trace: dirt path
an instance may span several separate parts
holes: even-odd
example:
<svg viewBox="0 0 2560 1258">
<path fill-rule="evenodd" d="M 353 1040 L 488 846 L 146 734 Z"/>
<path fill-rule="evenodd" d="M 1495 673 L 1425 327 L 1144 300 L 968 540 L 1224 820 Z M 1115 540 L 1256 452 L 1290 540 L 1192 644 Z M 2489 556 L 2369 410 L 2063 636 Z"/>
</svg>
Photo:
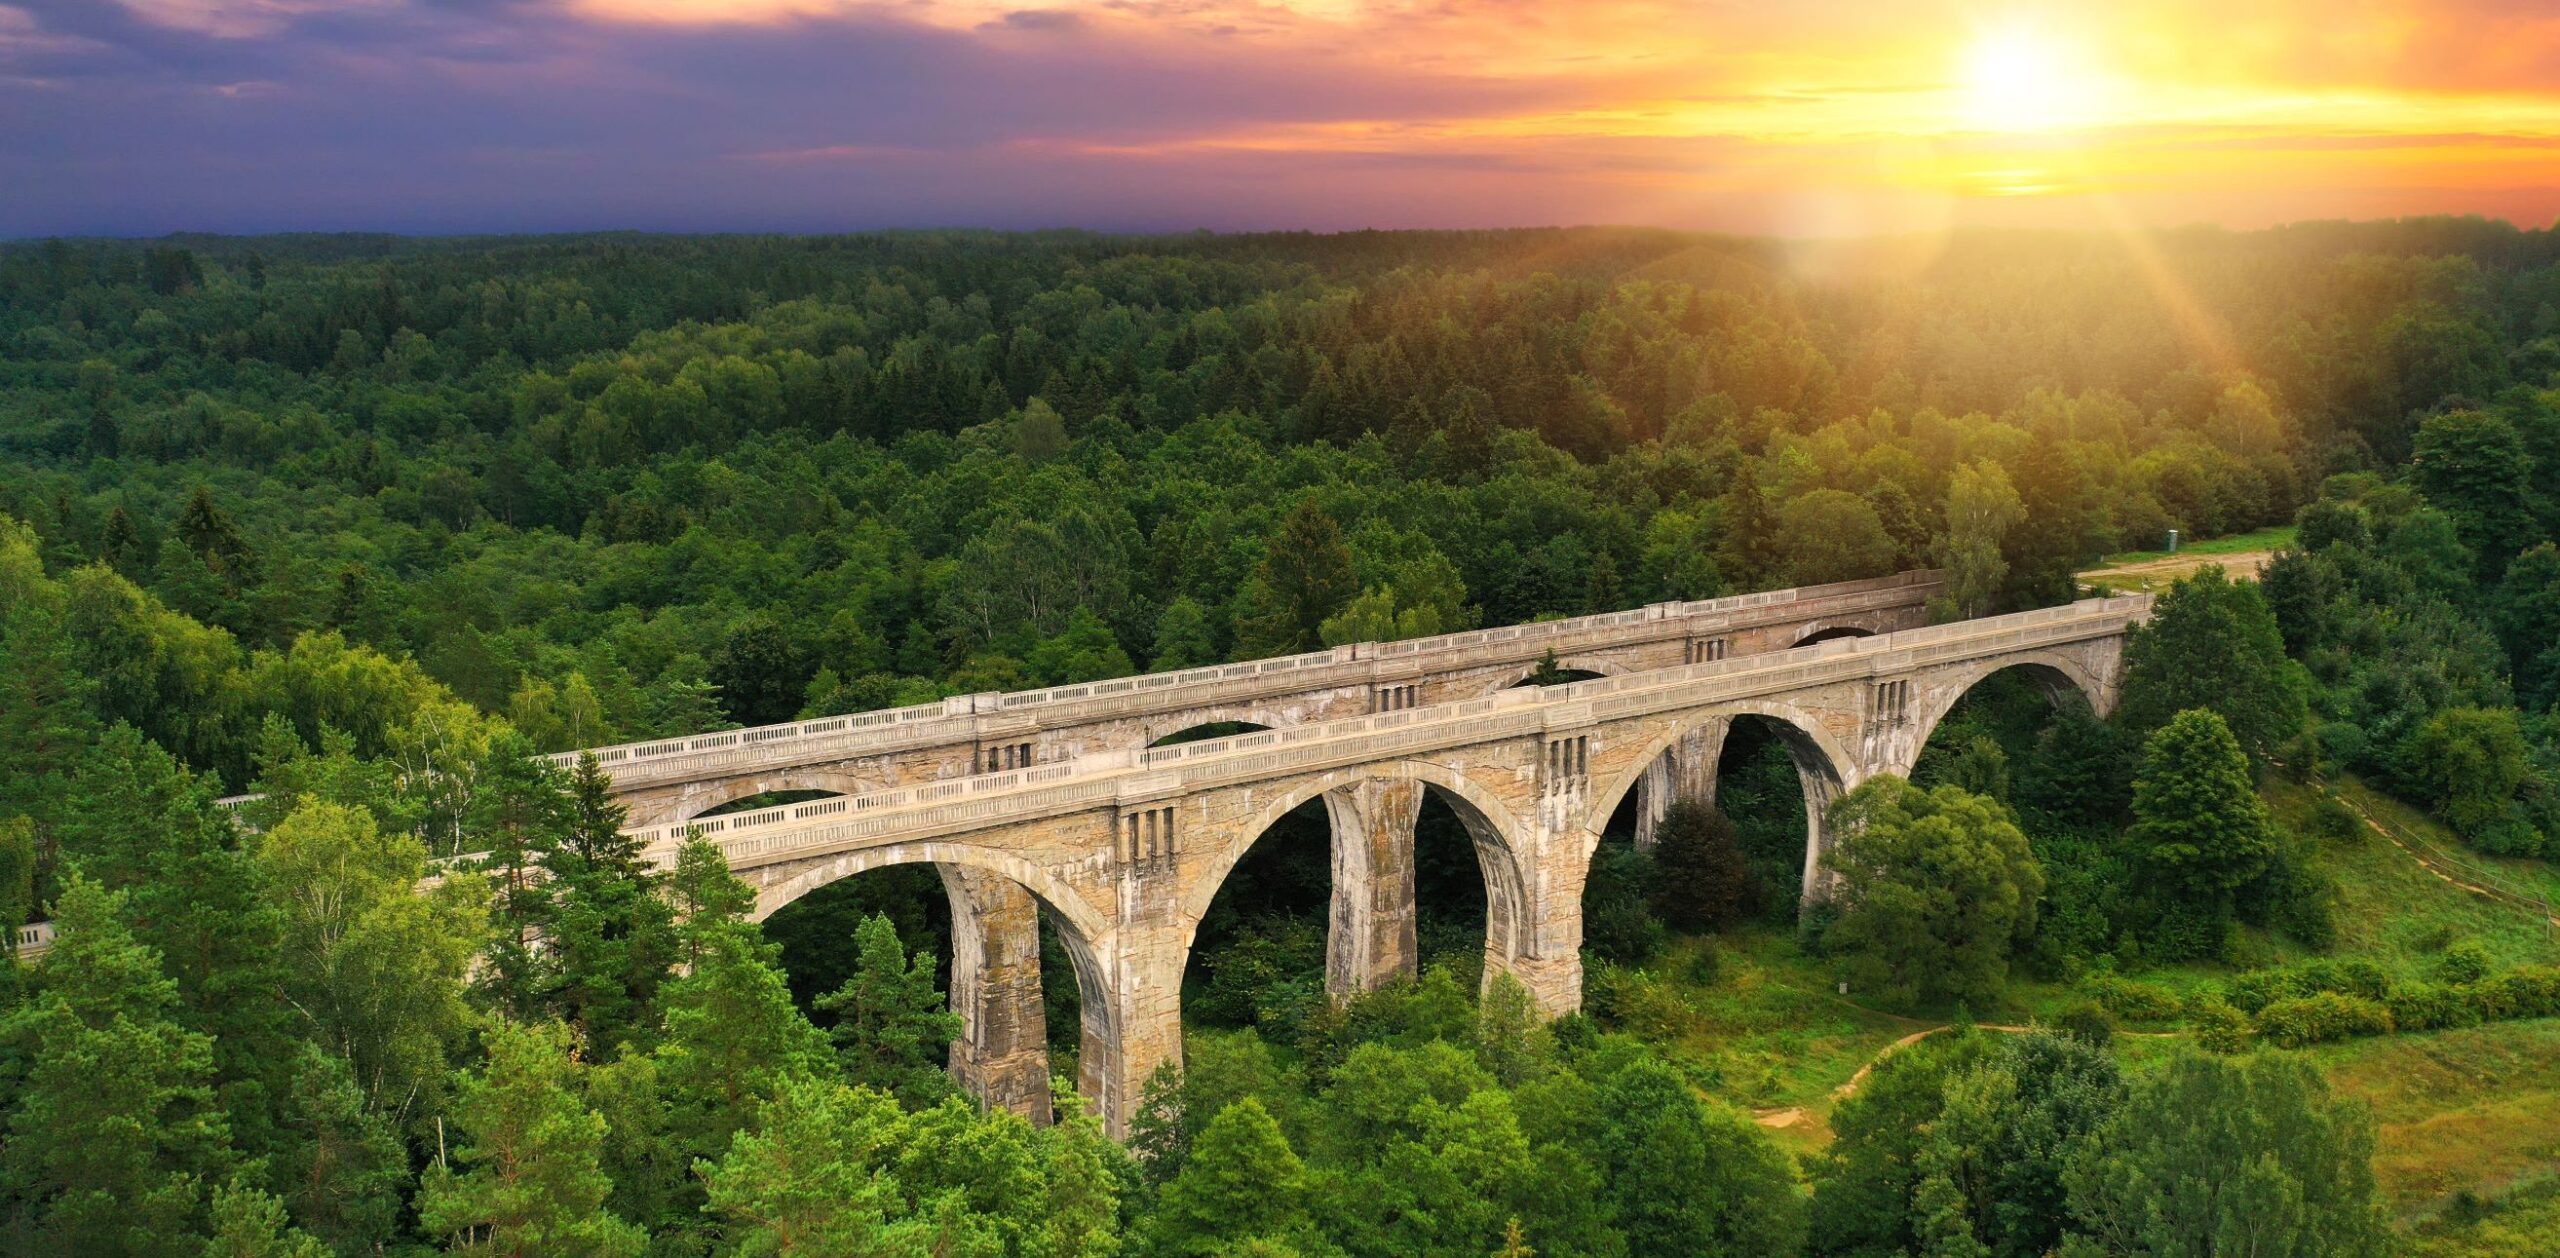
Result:
<svg viewBox="0 0 2560 1258">
<path fill-rule="evenodd" d="M 1832 1090 L 1831 1096 L 1835 1102 L 1852 1097 L 1873 1071 L 1889 1057 L 1933 1035 L 1954 1029 L 1954 1023 L 1931 1026 L 1909 1033 L 1882 1048 L 1846 1081 Z M 1755 1111 L 1754 1118 L 1758 1125 L 1775 1129 L 1790 1128 L 1812 1116 L 1802 1105 Z M 1979 1030 L 2013 1034 L 2024 1033 L 2037 1028 L 2010 1024 L 1973 1024 Z M 2135 1038 L 2177 1038 L 2185 1032 L 2140 1032 L 2118 1031 L 2117 1035 Z"/>
<path fill-rule="evenodd" d="M 2102 582 L 2122 592 L 2152 592 L 2165 588 L 2177 579 L 2206 566 L 2221 566 L 2233 578 L 2255 578 L 2265 567 L 2276 553 L 2272 549 L 2222 554 L 2189 554 L 2090 570 L 2079 574 L 2082 582 Z"/>
<path fill-rule="evenodd" d="M 2380 835 L 2438 879 L 2465 892 L 2496 902 L 2519 908 L 2543 918 L 2547 926 L 2560 928 L 2560 913 L 2553 913 L 2546 902 L 2539 902 L 2510 890 L 2485 886 L 2465 879 L 2459 872 L 2426 852 L 2403 841 L 2396 832 L 2352 801 L 2340 798 L 2372 831 Z"/>
</svg>

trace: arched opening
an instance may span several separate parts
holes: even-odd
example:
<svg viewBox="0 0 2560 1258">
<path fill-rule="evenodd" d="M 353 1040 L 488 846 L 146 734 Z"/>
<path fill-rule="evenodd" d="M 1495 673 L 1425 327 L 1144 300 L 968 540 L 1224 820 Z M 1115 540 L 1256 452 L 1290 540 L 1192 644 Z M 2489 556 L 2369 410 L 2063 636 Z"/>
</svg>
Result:
<svg viewBox="0 0 2560 1258">
<path fill-rule="evenodd" d="M 1642 810 L 1653 801 L 1643 782 L 1623 792 L 1601 828 L 1584 879 L 1582 904 L 1583 950 L 1590 957 L 1615 965 L 1636 966 L 1649 962 L 1665 943 L 1666 933 L 1656 905 L 1661 888 L 1651 843 L 1642 841 Z M 1660 778 L 1660 770 L 1648 767 L 1647 778 Z M 1666 759 L 1676 754 L 1668 748 L 1657 759 Z"/>
<path fill-rule="evenodd" d="M 1447 963 L 1471 989 L 1481 980 L 1488 915 L 1486 858 L 1464 816 L 1443 791 L 1426 787 L 1414 827 L 1414 895 L 1418 964 L 1424 968 Z"/>
<path fill-rule="evenodd" d="M 687 820 L 700 820 L 837 796 L 839 792 L 815 789 L 769 791 L 745 796 L 711 807 L 693 815 Z"/>
<path fill-rule="evenodd" d="M 1710 801 L 1732 822 L 1750 874 L 1753 898 L 1769 920 L 1793 924 L 1817 880 L 1825 813 L 1843 791 L 1843 781 L 1820 745 L 1803 729 L 1785 720 L 1753 712 L 1734 716 L 1721 746 L 1710 788 Z"/>
<path fill-rule="evenodd" d="M 1875 636 L 1873 631 L 1862 627 L 1843 625 L 1817 629 L 1798 639 L 1793 645 L 1797 647 L 1808 646 L 1843 639 Z"/>
<path fill-rule="evenodd" d="M 2014 805 L 2020 802 L 2014 787 L 2019 772 L 2032 772 L 2039 745 L 2060 722 L 2075 718 L 2094 720 L 2088 701 L 2067 675 L 2048 665 L 2027 662 L 1998 669 L 1973 682 L 1930 727 L 1916 759 L 1911 779 L 1922 787 L 1951 783 Z"/>
<path fill-rule="evenodd" d="M 1532 686 L 1545 687 L 1560 686 L 1603 677 L 1609 674 L 1594 668 L 1584 666 L 1573 660 L 1560 661 L 1550 653 L 1506 688 L 1513 689 Z"/>
<path fill-rule="evenodd" d="M 828 882 L 776 910 L 764 920 L 764 931 L 780 948 L 780 961 L 794 1001 L 821 1029 L 833 1031 L 841 1017 L 820 1002 L 856 976 L 862 965 L 856 933 L 874 915 L 889 919 L 905 952 L 933 959 L 936 985 L 965 1025 L 945 1057 L 957 1083 L 1042 1122 L 1050 1116 L 1048 1081 L 1054 1073 L 1075 1077 L 1093 1031 L 1084 1024 L 1082 998 L 1092 965 L 1080 961 L 1072 931 L 1050 906 L 1001 874 L 919 861 L 866 870 Z"/>
<path fill-rule="evenodd" d="M 1222 1028 L 1284 1023 L 1313 1001 L 1324 998 L 1332 886 L 1331 825 L 1326 802 L 1321 795 L 1306 800 L 1270 824 L 1229 870 L 1194 932 L 1183 976 L 1182 1007 L 1185 1024 Z"/>
<path fill-rule="evenodd" d="M 2100 956 L 2117 945 L 2117 928 L 2135 913 L 2127 898 L 2139 884 L 2120 838 L 2130 800 L 2130 751 L 2118 731 L 2094 715 L 2089 699 L 2068 674 L 2050 665 L 2027 663 L 1994 670 L 1970 685 L 1931 726 L 1919 750 L 1911 776 L 1920 787 L 1952 785 L 1997 799 L 2009 808 L 2028 840 L 2047 883 L 2034 946 L 2043 964 L 2069 956 Z"/>
<path fill-rule="evenodd" d="M 1155 739 L 1147 744 L 1148 747 L 1163 747 L 1228 737 L 1267 729 L 1271 726 L 1240 720 L 1221 720 L 1192 725 Z"/>
<path fill-rule="evenodd" d="M 1499 807 L 1465 784 L 1407 777 L 1346 778 L 1310 783 L 1294 801 L 1284 796 L 1267 822 L 1189 909 L 1194 925 L 1185 967 L 1183 1006 L 1186 1024 L 1219 1028 L 1254 1027 L 1295 1038 L 1315 1003 L 1369 988 L 1427 965 L 1446 964 L 1463 982 L 1479 982 L 1487 956 L 1513 957 L 1519 947 L 1514 924 L 1524 893 L 1510 857 Z"/>
<path fill-rule="evenodd" d="M 675 799 L 663 805 L 664 815 L 653 807 L 642 811 L 670 822 L 694 821 L 879 789 L 882 783 L 862 779 L 848 773 L 824 769 L 802 768 L 770 774 L 709 781 L 683 790 Z"/>
</svg>

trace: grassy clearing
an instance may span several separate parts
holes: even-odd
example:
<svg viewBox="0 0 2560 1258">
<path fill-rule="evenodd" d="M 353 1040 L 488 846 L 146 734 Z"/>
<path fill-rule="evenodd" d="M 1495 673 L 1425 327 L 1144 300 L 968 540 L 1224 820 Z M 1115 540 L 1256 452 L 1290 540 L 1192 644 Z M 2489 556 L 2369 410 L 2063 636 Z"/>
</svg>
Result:
<svg viewBox="0 0 2560 1258">
<path fill-rule="evenodd" d="M 2310 1050 L 2338 1090 L 2371 1103 L 2378 1123 L 2376 1174 L 2389 1200 L 2407 1216 L 2435 1211 L 2461 1189 L 2488 1197 L 2527 1177 L 2560 1169 L 2560 1018 L 2343 1042 Z"/>
<path fill-rule="evenodd" d="M 2367 830 L 2354 842 L 2325 845 L 2321 862 L 2336 880 L 2340 894 L 2338 954 L 2371 958 L 2400 977 L 2422 977 L 2447 945 L 2459 939 L 2478 939 L 2501 965 L 2560 962 L 2560 936 L 2527 911 L 2464 891 L 2432 872 L 2382 836 Z M 2493 859 L 2466 848 L 2425 814 L 2347 780 L 2333 787 L 2339 796 L 2511 886 L 2539 890 L 2560 902 L 2560 873 L 2547 861 Z M 2279 822 L 2301 832 L 2318 797 L 2311 789 L 2281 780 L 2270 784 L 2265 793 Z"/>
<path fill-rule="evenodd" d="M 2560 1258 L 2560 1171 L 2524 1183 L 2504 1195 L 2473 1203 L 2454 1203 L 2417 1226 L 2405 1252 L 2412 1258 Z"/>
<path fill-rule="evenodd" d="M 2192 542 L 2183 539 L 2175 554 L 2165 550 L 2142 550 L 2113 553 L 2104 558 L 2103 567 L 2113 567 L 2176 558 L 2247 553 L 2277 549 L 2291 543 L 2295 536 L 2295 526 L 2289 524 L 2246 533 Z"/>
<path fill-rule="evenodd" d="M 2411 1226 L 2415 1252 L 2433 1258 L 2560 1253 L 2560 1105 L 2560 1018 L 2346 1042 L 2309 1050 L 2340 1094 L 2365 1099 L 2378 1118 L 2376 1172 L 2392 1206 Z M 1801 1155 L 1828 1145 L 1837 1089 L 1901 1038 L 1950 1019 L 1885 1013 L 1836 994 L 1828 963 L 1805 954 L 1790 929 L 1763 925 L 1714 939 L 1717 963 L 1703 974 L 1695 961 L 1706 942 L 1681 939 L 1648 969 L 1655 987 L 1641 1034 L 1694 1063 L 1711 1093 L 1768 1117 L 1773 1138 Z M 2501 966 L 2560 961 L 2560 942 L 2528 913 L 2452 886 L 2376 833 L 2323 846 L 2318 857 L 2339 888 L 2337 955 L 2369 958 L 2404 979 L 2428 976 L 2445 947 L 2463 938 L 2480 941 Z M 2560 890 L 2560 873 L 2547 863 L 2476 858 L 2424 815 L 2350 782 L 2335 789 L 2376 816 L 2524 885 Z M 2300 946 L 2266 932 L 2246 931 L 2234 966 L 2182 966 L 2143 972 L 2139 977 L 2187 992 L 2243 970 L 2308 956 Z M 2002 1006 L 1970 1011 L 1983 1023 L 2052 1022 L 2087 994 L 2075 985 L 2014 976 Z M 2302 832 L 2320 795 L 2310 787 L 2275 779 L 2265 793 L 2279 822 Z M 2131 1026 L 2115 1045 L 2127 1068 L 2142 1070 L 2172 1051 L 2184 1038 L 2146 1036 Z"/>
</svg>

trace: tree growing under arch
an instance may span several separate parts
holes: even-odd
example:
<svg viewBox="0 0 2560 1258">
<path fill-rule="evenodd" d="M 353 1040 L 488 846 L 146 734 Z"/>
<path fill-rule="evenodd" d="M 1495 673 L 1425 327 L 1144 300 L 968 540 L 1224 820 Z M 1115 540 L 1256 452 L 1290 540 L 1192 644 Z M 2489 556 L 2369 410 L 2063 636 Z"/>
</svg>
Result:
<svg viewBox="0 0 2560 1258">
<path fill-rule="evenodd" d="M 1903 779 L 1886 775 L 1868 780 L 1836 805 L 1829 822 L 1838 836 L 1823 864 L 1838 879 L 1830 894 L 1839 911 L 1822 942 L 1837 953 L 1853 989 L 1877 993 L 1893 1002 L 1925 1006 L 1992 998 L 2005 980 L 2011 952 L 2033 934 L 2044 879 L 2025 837 L 2003 806 L 1950 785 L 1924 791 Z"/>
</svg>

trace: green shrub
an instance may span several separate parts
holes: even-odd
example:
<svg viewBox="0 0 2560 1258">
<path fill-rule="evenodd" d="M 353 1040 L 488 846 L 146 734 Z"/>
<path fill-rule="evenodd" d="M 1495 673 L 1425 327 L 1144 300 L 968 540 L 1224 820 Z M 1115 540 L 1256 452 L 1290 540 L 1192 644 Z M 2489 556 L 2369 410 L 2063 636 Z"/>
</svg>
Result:
<svg viewBox="0 0 2560 1258">
<path fill-rule="evenodd" d="M 2336 991 L 2321 991 L 2311 995 L 2278 999 L 2259 1010 L 2253 1022 L 2258 1036 L 2282 1047 L 2293 1048 L 2360 1036 L 2389 1034 L 2394 1028 L 2390 1009 L 2377 1000 Z"/>
<path fill-rule="evenodd" d="M 2470 989 L 2485 1021 L 2560 1016 L 2560 967 L 2544 965 L 2521 966 L 2473 985 Z"/>
<path fill-rule="evenodd" d="M 2228 1054 L 2246 1051 L 2252 1033 L 2247 1017 L 2240 1010 L 2219 997 L 2207 996 L 2194 1002 L 2190 1016 L 2199 1046 L 2210 1052 Z"/>
<path fill-rule="evenodd" d="M 2228 986 L 2230 1002 L 2247 1012 L 2256 1013 L 2277 1000 L 2304 997 L 2326 992 L 2348 994 L 2375 1001 L 2383 999 L 2391 988 L 2390 976 L 2375 963 L 2361 958 L 2322 958 L 2287 967 L 2256 970 L 2233 977 Z"/>
<path fill-rule="evenodd" d="M 2306 820 L 2306 833 L 2325 842 L 2344 845 L 2362 841 L 2368 830 L 2355 812 L 2344 802 L 2333 797 L 2323 797 L 2311 810 Z"/>
<path fill-rule="evenodd" d="M 1674 984 L 1667 983 L 1645 970 L 1609 965 L 1597 967 L 1587 985 L 1592 1012 L 1603 1024 L 1647 1040 L 1664 1041 L 1683 1037 L 1696 1023 L 1698 1015 Z"/>
<path fill-rule="evenodd" d="M 2112 974 L 2092 975 L 2084 984 L 2092 998 L 2109 1013 L 2122 1020 L 2136 1022 L 2156 1022 L 2174 1020 L 2184 1011 L 2185 1003 L 2177 993 L 2160 984 L 2123 978 Z"/>
<path fill-rule="evenodd" d="M 2068 1037 L 2099 1048 L 2109 1045 L 2115 1030 L 2115 1019 L 2102 1004 L 2094 1000 L 2084 1000 L 2072 1004 L 2058 1019 L 2058 1028 Z"/>
<path fill-rule="evenodd" d="M 2330 763 L 2353 765 L 2364 761 L 2370 748 L 2371 738 L 2362 727 L 2348 722 L 2324 722 L 2317 727 L 2317 735 Z"/>
<path fill-rule="evenodd" d="M 2491 969 L 2491 958 L 2486 946 L 2476 940 L 2467 939 L 2450 944 L 2437 959 L 2434 968 L 2436 980 L 2454 985 L 2475 983 L 2487 977 Z"/>
<path fill-rule="evenodd" d="M 2521 803 L 2511 801 L 2503 812 L 2483 825 L 2469 838 L 2474 846 L 2493 855 L 2523 857 L 2541 855 L 2544 851 L 2545 840 L 2541 832 L 2534 827 Z"/>
<path fill-rule="evenodd" d="M 1712 939 L 1700 939 L 1686 963 L 1684 977 L 1689 984 L 1701 987 L 1714 986 L 1721 976 L 1721 951 Z"/>
<path fill-rule="evenodd" d="M 2396 1028 L 2402 1031 L 2420 1031 L 2474 1024 L 2482 1019 L 2476 993 L 2464 988 L 2420 981 L 2398 984 L 2386 1001 Z"/>
</svg>

